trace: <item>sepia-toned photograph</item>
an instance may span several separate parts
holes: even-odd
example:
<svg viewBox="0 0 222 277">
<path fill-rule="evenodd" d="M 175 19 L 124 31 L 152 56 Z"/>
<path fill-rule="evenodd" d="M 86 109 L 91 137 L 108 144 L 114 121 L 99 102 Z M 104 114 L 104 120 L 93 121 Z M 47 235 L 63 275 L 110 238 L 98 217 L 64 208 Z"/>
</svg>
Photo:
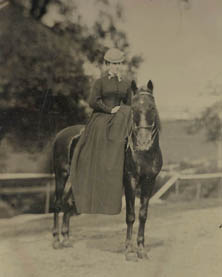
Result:
<svg viewBox="0 0 222 277">
<path fill-rule="evenodd" d="M 0 277 L 222 277 L 222 33 L 222 2 L 218 0 L 0 0 Z"/>
</svg>

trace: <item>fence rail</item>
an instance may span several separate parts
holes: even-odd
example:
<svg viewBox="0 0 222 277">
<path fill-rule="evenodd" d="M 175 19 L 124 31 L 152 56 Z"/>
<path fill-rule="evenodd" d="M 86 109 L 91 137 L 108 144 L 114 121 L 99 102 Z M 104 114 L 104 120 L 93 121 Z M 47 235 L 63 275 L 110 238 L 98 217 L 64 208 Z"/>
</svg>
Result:
<svg viewBox="0 0 222 277">
<path fill-rule="evenodd" d="M 51 179 L 53 178 L 53 174 L 43 173 L 1 173 L 0 176 L 0 181 L 3 180 L 23 180 L 40 179 Z"/>
<path fill-rule="evenodd" d="M 17 173 L 15 174 L 0 174 L 0 194 L 8 194 L 6 195 L 25 193 L 23 194 L 34 193 L 45 193 L 45 213 L 49 213 L 50 199 L 50 193 L 54 191 L 55 187 L 54 182 L 54 175 L 52 174 L 39 173 L 35 174 L 31 173 L 23 174 L 25 173 Z M 176 185 L 176 191 L 179 191 L 179 185 L 178 180 L 200 180 L 207 179 L 218 178 L 222 179 L 222 173 L 208 173 L 206 174 L 174 174 L 152 197 L 150 201 L 152 203 L 160 202 L 161 200 L 160 198 L 174 185 Z M 1 186 L 4 182 L 13 181 L 17 181 L 21 182 L 22 180 L 27 182 L 28 181 L 40 181 L 45 185 L 39 185 L 31 186 L 25 185 L 19 187 L 19 185 L 12 185 L 10 184 L 6 186 Z M 201 183 L 197 183 L 197 189 L 196 198 L 200 198 L 201 187 Z"/>
<path fill-rule="evenodd" d="M 8 174 L 0 174 L 0 190 L 0 194 L 8 194 L 6 195 L 21 193 L 27 194 L 30 193 L 45 193 L 45 213 L 49 213 L 50 199 L 50 193 L 55 190 L 54 189 L 54 176 L 53 174 L 37 173 L 36 174 L 30 173 L 14 173 L 10 174 L 6 173 Z M 45 184 L 40 186 L 41 185 L 30 186 L 26 185 L 22 187 L 17 184 L 16 186 L 10 184 L 6 186 L 8 187 L 2 186 L 1 185 L 5 183 L 3 182 L 13 181 L 17 181 L 21 182 L 22 180 L 27 182 L 28 181 L 32 182 L 33 180 L 37 181 L 41 181 Z"/>
<path fill-rule="evenodd" d="M 174 174 L 166 183 L 166 184 L 161 187 L 152 197 L 150 201 L 151 201 L 151 203 L 159 202 L 162 200 L 160 199 L 169 189 L 171 186 L 176 185 L 176 191 L 178 194 L 179 188 L 179 181 L 182 180 L 202 180 L 219 178 L 222 179 L 222 172 L 217 172 L 215 173 L 194 174 Z M 196 198 L 199 199 L 200 197 L 202 186 L 202 185 L 199 181 L 196 186 Z"/>
</svg>

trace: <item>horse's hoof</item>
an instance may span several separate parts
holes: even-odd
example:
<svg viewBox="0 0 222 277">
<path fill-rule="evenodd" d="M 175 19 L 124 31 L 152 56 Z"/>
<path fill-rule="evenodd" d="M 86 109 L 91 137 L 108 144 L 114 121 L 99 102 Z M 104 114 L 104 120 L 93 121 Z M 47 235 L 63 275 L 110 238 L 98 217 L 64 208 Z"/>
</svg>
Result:
<svg viewBox="0 0 222 277">
<path fill-rule="evenodd" d="M 140 259 L 149 259 L 147 252 L 143 249 L 138 249 L 137 252 L 137 257 Z"/>
<path fill-rule="evenodd" d="M 66 239 L 62 241 L 62 246 L 66 248 L 72 248 L 73 246 L 72 242 L 70 240 Z"/>
<path fill-rule="evenodd" d="M 138 259 L 135 252 L 126 252 L 125 255 L 126 261 L 137 262 L 138 262 Z"/>
<path fill-rule="evenodd" d="M 61 242 L 57 240 L 53 242 L 53 248 L 57 250 L 57 249 L 61 249 L 62 247 L 61 243 L 59 243 Z"/>
</svg>

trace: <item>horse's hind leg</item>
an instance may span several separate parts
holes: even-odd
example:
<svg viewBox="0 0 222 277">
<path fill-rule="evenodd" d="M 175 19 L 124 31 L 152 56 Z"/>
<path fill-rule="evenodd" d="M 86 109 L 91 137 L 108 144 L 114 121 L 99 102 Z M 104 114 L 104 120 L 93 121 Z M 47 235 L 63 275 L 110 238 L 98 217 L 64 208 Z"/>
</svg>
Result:
<svg viewBox="0 0 222 277">
<path fill-rule="evenodd" d="M 136 182 L 134 178 L 128 176 L 128 178 L 125 177 L 125 182 L 124 180 L 125 188 L 126 208 L 126 219 L 127 229 L 126 238 L 126 242 L 125 244 L 126 248 L 125 252 L 126 260 L 135 260 L 134 254 L 132 241 L 133 225 L 135 221 L 135 204 L 136 186 Z"/>
<path fill-rule="evenodd" d="M 59 234 L 59 212 L 55 211 L 54 212 L 54 219 L 53 234 L 53 247 L 54 249 L 58 249 L 62 247 L 60 243 Z"/>
<path fill-rule="evenodd" d="M 62 245 L 64 247 L 72 247 L 72 241 L 71 243 L 69 235 L 70 225 L 71 210 L 69 207 L 67 210 L 65 209 L 63 217 L 62 234 L 63 238 Z"/>
<path fill-rule="evenodd" d="M 138 248 L 137 253 L 138 257 L 142 259 L 144 258 L 148 258 L 148 256 L 145 250 L 144 245 L 145 240 L 144 238 L 145 226 L 147 218 L 149 201 L 154 186 L 155 178 L 149 179 L 148 180 L 145 176 L 144 178 L 141 178 L 141 194 L 140 201 L 139 220 L 139 225 L 137 241 Z"/>
<path fill-rule="evenodd" d="M 64 191 L 64 189 L 68 176 L 68 172 L 66 171 L 62 171 L 61 173 L 59 172 L 55 172 L 56 179 L 55 177 L 56 185 L 55 195 L 54 210 L 54 216 L 53 235 L 53 248 L 56 249 L 61 248 L 61 246 L 59 236 L 59 212 L 61 212 L 63 207 L 63 203 L 62 199 Z"/>
<path fill-rule="evenodd" d="M 62 234 L 63 238 L 62 245 L 64 247 L 72 247 L 72 243 L 70 240 L 69 233 L 70 235 L 70 218 L 74 210 L 74 201 L 72 193 L 72 190 L 70 189 L 67 196 L 65 198 L 67 199 L 64 199 L 64 211 L 62 229 Z"/>
</svg>

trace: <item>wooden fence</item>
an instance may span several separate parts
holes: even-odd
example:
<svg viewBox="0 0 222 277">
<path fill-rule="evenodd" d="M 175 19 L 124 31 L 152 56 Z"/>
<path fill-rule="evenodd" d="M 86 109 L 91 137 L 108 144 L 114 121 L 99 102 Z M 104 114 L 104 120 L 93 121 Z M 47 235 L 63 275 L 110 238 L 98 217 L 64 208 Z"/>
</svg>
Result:
<svg viewBox="0 0 222 277">
<path fill-rule="evenodd" d="M 8 194 L 6 195 L 25 193 L 25 194 L 32 193 L 45 193 L 45 213 L 49 213 L 50 199 L 50 194 L 54 191 L 55 187 L 54 182 L 54 175 L 50 174 L 38 174 L 26 173 L 28 174 L 20 173 L 15 174 L 0 174 L 0 194 Z M 151 198 L 150 203 L 156 203 L 161 202 L 161 198 L 174 184 L 176 187 L 176 192 L 180 191 L 179 190 L 179 180 L 199 180 L 217 178 L 222 178 L 222 173 L 210 173 L 206 174 L 194 174 L 190 175 L 182 174 L 174 174 Z M 197 182 L 196 198 L 200 198 L 201 186 L 201 182 Z M 40 182 L 44 185 L 31 185 L 31 182 L 35 180 L 40 183 Z M 27 185 L 21 185 L 22 181 L 28 183 Z M 12 184 L 8 183 L 9 181 L 13 181 Z M 19 183 L 15 185 L 16 181 Z"/>
<path fill-rule="evenodd" d="M 222 172 L 218 172 L 216 173 L 195 174 L 174 174 L 166 183 L 166 184 L 161 187 L 152 197 L 150 201 L 152 203 L 162 202 L 160 198 L 174 185 L 175 185 L 177 195 L 179 192 L 179 185 L 180 185 L 179 181 L 182 180 L 202 180 L 220 178 L 221 180 L 222 176 Z M 196 198 L 199 199 L 200 197 L 202 187 L 202 183 L 201 182 L 197 182 L 196 187 Z"/>
<path fill-rule="evenodd" d="M 32 193 L 45 193 L 45 213 L 49 213 L 50 199 L 50 193 L 55 190 L 54 189 L 54 175 L 50 174 L 45 174 L 19 173 L 13 174 L 9 173 L 11 174 L 0 174 L 0 194 L 4 194 L 9 195 L 9 194 Z M 35 180 L 40 182 L 44 185 L 39 185 L 29 186 L 29 181 L 30 183 Z M 22 181 L 28 182 L 28 185 L 23 186 L 19 185 L 22 184 Z M 7 182 L 11 181 L 13 185 Z M 17 182 L 18 180 L 18 184 L 14 184 Z M 7 186 L 2 184 L 6 184 L 7 183 Z"/>
</svg>

